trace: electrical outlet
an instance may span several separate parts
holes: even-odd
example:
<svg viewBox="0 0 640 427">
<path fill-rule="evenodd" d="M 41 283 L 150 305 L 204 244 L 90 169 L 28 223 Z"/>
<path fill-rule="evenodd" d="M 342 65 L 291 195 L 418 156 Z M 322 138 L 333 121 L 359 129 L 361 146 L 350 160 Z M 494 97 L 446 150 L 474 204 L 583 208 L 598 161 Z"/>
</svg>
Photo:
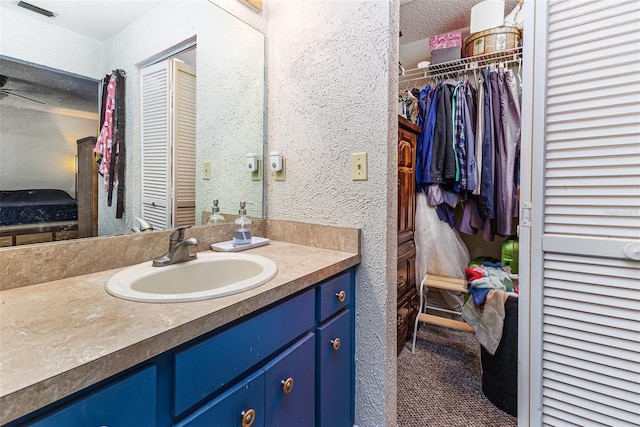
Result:
<svg viewBox="0 0 640 427">
<path fill-rule="evenodd" d="M 352 180 L 368 180 L 367 169 L 367 152 L 362 153 L 353 153 L 352 156 L 351 168 Z"/>
<path fill-rule="evenodd" d="M 275 180 L 278 181 L 285 181 L 286 175 L 286 160 L 284 157 L 282 160 L 282 168 L 280 171 L 274 172 Z"/>
<path fill-rule="evenodd" d="M 209 161 L 205 161 L 207 162 L 203 162 L 202 177 L 202 179 L 206 180 L 210 180 L 211 178 L 211 162 Z"/>
</svg>

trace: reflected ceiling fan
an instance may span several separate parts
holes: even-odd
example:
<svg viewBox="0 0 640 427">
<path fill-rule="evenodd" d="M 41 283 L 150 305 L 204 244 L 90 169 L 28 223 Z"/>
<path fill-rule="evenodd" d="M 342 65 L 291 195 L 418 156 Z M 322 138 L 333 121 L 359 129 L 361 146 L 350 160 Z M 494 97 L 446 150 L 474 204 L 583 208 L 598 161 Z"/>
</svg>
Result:
<svg viewBox="0 0 640 427">
<path fill-rule="evenodd" d="M 10 79 L 5 75 L 0 75 L 0 100 L 4 99 L 10 96 L 14 96 L 34 102 L 41 104 L 45 104 L 44 102 L 34 99 L 28 96 L 22 95 L 19 93 L 26 93 L 47 94 L 46 92 L 38 91 L 19 90 L 13 89 L 6 89 L 5 86 Z"/>
</svg>

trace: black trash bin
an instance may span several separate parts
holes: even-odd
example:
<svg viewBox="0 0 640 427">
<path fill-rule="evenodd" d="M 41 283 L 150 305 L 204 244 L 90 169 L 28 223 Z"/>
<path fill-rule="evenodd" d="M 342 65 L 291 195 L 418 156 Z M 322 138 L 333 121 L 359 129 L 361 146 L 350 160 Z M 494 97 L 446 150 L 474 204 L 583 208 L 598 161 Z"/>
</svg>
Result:
<svg viewBox="0 0 640 427">
<path fill-rule="evenodd" d="M 481 348 L 482 380 L 482 390 L 484 394 L 496 407 L 513 416 L 517 416 L 517 370 L 518 348 L 518 298 L 510 295 L 505 304 L 505 319 L 502 338 L 494 356 L 487 352 L 484 347 Z"/>
</svg>

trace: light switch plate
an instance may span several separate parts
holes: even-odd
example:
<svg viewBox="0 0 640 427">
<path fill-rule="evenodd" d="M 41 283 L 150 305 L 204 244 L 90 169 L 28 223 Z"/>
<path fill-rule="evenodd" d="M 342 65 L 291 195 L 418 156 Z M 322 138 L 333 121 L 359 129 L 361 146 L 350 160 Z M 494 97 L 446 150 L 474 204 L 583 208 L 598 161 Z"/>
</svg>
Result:
<svg viewBox="0 0 640 427">
<path fill-rule="evenodd" d="M 202 179 L 206 180 L 210 180 L 211 178 L 211 162 L 209 161 L 205 161 L 204 163 L 203 161 L 202 178 Z"/>
<path fill-rule="evenodd" d="M 362 153 L 353 153 L 352 155 L 351 168 L 352 180 L 356 181 L 361 180 L 368 180 L 367 167 L 367 152 Z"/>
</svg>

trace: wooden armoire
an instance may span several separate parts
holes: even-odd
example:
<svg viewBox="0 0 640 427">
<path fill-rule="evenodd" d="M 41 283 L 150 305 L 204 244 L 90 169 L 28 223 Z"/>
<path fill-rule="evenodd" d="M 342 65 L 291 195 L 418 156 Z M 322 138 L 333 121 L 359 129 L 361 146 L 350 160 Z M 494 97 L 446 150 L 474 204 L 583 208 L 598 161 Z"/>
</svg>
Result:
<svg viewBox="0 0 640 427">
<path fill-rule="evenodd" d="M 407 341 L 410 337 L 417 313 L 419 300 L 416 288 L 415 266 L 416 252 L 414 238 L 416 202 L 415 193 L 415 172 L 416 150 L 418 136 L 421 130 L 419 126 L 400 116 L 398 116 L 398 211 L 397 242 L 398 246 L 397 255 L 397 353 L 399 354 Z"/>
<path fill-rule="evenodd" d="M 78 211 L 78 238 L 98 236 L 98 167 L 93 150 L 95 147 L 97 139 L 94 135 L 77 140 L 77 160 L 76 195 Z"/>
</svg>

